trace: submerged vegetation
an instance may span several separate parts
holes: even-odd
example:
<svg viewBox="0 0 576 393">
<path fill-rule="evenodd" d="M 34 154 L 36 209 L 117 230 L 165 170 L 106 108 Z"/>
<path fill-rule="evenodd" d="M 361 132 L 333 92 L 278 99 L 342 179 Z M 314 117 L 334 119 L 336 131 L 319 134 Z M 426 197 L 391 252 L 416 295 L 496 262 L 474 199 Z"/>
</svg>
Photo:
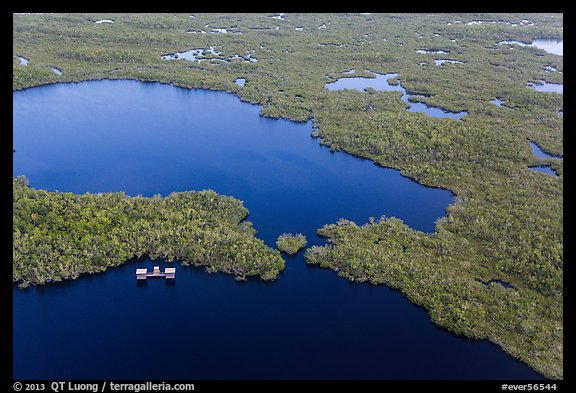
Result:
<svg viewBox="0 0 576 393">
<path fill-rule="evenodd" d="M 24 287 L 33 284 L 41 284 L 76 278 L 81 274 L 101 272 L 110 267 L 122 264 L 127 260 L 145 255 L 170 261 L 179 260 L 184 265 L 206 266 L 208 272 L 220 271 L 235 275 L 239 280 L 254 275 L 266 280 L 275 279 L 285 265 L 278 251 L 268 248 L 255 234 L 250 222 L 242 220 L 249 214 L 240 201 L 208 191 L 172 193 L 166 197 L 129 197 L 122 193 L 111 193 L 78 195 L 70 193 L 49 192 L 29 188 L 27 178 L 19 177 L 13 180 L 13 281 Z"/>
<path fill-rule="evenodd" d="M 13 20 L 13 90 L 51 83 L 107 78 L 165 82 L 184 87 L 222 90 L 234 93 L 244 100 L 262 105 L 261 115 L 304 121 L 313 118 L 314 133 L 323 145 L 374 161 L 377 165 L 394 168 L 424 185 L 449 189 L 457 196 L 432 234 L 418 233 L 395 218 L 360 226 L 344 220 L 319 229 L 332 242 L 324 247 L 312 247 L 305 252 L 308 262 L 336 270 L 345 278 L 393 286 L 428 311 L 433 321 L 455 333 L 491 340 L 549 378 L 563 378 L 563 161 L 533 156 L 530 140 L 552 155 L 563 156 L 563 95 L 528 88 L 533 82 L 563 83 L 563 57 L 532 46 L 498 45 L 507 39 L 529 43 L 537 39 L 563 37 L 563 14 L 283 14 L 280 21 L 271 14 L 15 14 Z M 235 204 L 212 193 L 215 202 L 206 202 L 206 192 L 173 196 L 163 199 L 130 198 L 117 194 L 77 196 L 33 190 L 15 181 L 14 280 L 31 284 L 75 276 L 83 271 L 98 271 L 146 251 L 157 257 L 182 258 L 171 245 L 189 247 L 189 262 L 210 264 L 215 253 L 225 253 L 225 265 L 217 268 L 241 276 L 253 274 L 271 278 L 281 269 L 281 256 L 261 245 L 247 223 L 240 224 L 242 207 L 229 208 L 230 216 L 217 211 L 215 203 Z M 398 74 L 397 79 L 418 101 L 453 112 L 469 112 L 461 121 L 431 118 L 422 113 L 408 113 L 400 92 L 327 91 L 324 85 L 344 76 L 351 70 Z M 140 240 L 133 230 L 154 227 L 158 216 L 184 213 L 166 206 L 180 199 L 204 198 L 201 217 L 213 217 L 206 230 L 194 226 L 182 238 L 178 227 L 163 231 L 149 230 L 150 238 Z M 212 46 L 230 62 L 212 61 L 163 60 L 162 55 Z M 439 54 L 417 52 L 442 50 L 460 64 L 433 65 Z M 78 215 L 69 223 L 52 232 L 66 208 Z M 95 244 L 84 233 L 89 218 L 98 222 Z M 559 177 L 536 172 L 529 167 L 551 164 Z M 133 208 L 117 217 L 105 214 L 117 205 Z M 513 284 L 513 289 L 477 281 L 501 280 Z M 92 259 L 75 264 L 87 249 L 96 254 Z M 506 103 L 501 108 L 490 102 L 496 97 Z M 91 209 L 90 204 L 105 203 L 106 209 Z M 27 67 L 19 64 L 19 56 L 29 60 Z M 240 77 L 247 82 L 243 87 L 234 82 Z M 247 52 L 258 61 L 245 62 Z M 53 73 L 52 66 L 62 71 L 61 77 Z M 65 245 L 61 250 L 51 248 L 58 243 Z M 107 18 L 115 23 L 94 23 Z M 249 263 L 262 262 L 263 269 Z"/>
<path fill-rule="evenodd" d="M 278 237 L 276 243 L 277 249 L 289 255 L 295 254 L 300 250 L 306 246 L 307 242 L 306 237 L 299 233 L 295 235 L 287 233 L 284 233 Z"/>
</svg>

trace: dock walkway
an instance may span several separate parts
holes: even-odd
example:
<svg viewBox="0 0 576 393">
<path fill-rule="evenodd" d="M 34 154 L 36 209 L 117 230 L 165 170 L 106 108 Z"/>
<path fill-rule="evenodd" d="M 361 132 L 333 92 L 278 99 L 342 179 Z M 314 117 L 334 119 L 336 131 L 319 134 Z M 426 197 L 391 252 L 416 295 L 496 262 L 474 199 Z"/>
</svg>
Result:
<svg viewBox="0 0 576 393">
<path fill-rule="evenodd" d="M 161 272 L 159 266 L 154 266 L 153 271 L 149 273 L 147 269 L 136 269 L 136 276 L 137 280 L 145 280 L 149 277 L 163 277 L 167 279 L 175 279 L 175 274 L 176 268 L 165 268 L 163 273 Z"/>
</svg>

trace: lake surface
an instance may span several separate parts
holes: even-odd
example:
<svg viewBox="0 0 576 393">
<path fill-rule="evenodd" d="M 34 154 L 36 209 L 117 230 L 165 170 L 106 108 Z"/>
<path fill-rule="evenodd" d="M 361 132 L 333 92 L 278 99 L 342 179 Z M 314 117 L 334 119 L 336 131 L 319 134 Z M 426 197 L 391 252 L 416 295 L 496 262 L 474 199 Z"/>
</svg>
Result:
<svg viewBox="0 0 576 393">
<path fill-rule="evenodd" d="M 340 78 L 333 82 L 327 83 L 324 87 L 332 91 L 351 89 L 363 92 L 366 88 L 371 88 L 377 91 L 399 91 L 403 93 L 401 99 L 409 105 L 408 112 L 420 112 L 432 117 L 441 118 L 452 118 L 459 121 L 463 116 L 469 113 L 465 111 L 459 112 L 450 112 L 440 108 L 429 106 L 423 103 L 410 101 L 410 96 L 401 84 L 393 85 L 389 84 L 389 79 L 397 77 L 397 73 L 380 74 L 369 71 L 376 76 L 374 78 L 354 77 L 350 77 Z"/>
<path fill-rule="evenodd" d="M 14 379 L 476 379 L 538 379 L 542 377 L 524 364 L 508 356 L 493 343 L 459 338 L 433 325 L 424 310 L 414 306 L 398 292 L 383 286 L 353 283 L 328 270 L 305 264 L 302 252 L 286 259 L 286 268 L 275 282 L 267 283 L 254 278 L 238 284 L 231 275 L 205 273 L 203 269 L 177 265 L 177 278 L 172 282 L 159 279 L 136 284 L 135 267 L 165 266 L 164 261 L 135 260 L 103 273 L 57 284 L 13 290 L 14 318 Z M 130 195 L 167 194 L 174 191 L 209 188 L 244 201 L 258 234 L 270 247 L 282 232 L 301 232 L 307 236 L 309 245 L 325 243 L 314 230 L 344 217 L 364 224 L 369 216 L 398 216 L 415 229 L 432 232 L 435 221 L 453 199 L 448 191 L 423 187 L 390 170 L 340 152 L 332 153 L 310 137 L 311 124 L 259 117 L 260 107 L 241 102 L 237 97 L 221 92 L 183 89 L 157 83 L 103 80 L 69 84 L 54 84 L 13 93 L 14 143 L 14 175 L 25 174 L 34 188 L 78 192 L 124 191 Z"/>
</svg>

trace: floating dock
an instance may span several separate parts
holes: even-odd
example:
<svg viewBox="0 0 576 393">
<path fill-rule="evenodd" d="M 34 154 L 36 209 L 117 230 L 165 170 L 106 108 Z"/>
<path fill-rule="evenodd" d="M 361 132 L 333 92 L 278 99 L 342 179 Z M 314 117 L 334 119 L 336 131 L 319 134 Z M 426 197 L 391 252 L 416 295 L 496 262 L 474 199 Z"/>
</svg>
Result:
<svg viewBox="0 0 576 393">
<path fill-rule="evenodd" d="M 153 271 L 149 273 L 147 269 L 136 269 L 136 276 L 137 280 L 145 280 L 149 277 L 163 277 L 167 279 L 175 279 L 175 274 L 176 268 L 165 268 L 163 273 L 161 272 L 159 266 L 154 266 Z"/>
</svg>

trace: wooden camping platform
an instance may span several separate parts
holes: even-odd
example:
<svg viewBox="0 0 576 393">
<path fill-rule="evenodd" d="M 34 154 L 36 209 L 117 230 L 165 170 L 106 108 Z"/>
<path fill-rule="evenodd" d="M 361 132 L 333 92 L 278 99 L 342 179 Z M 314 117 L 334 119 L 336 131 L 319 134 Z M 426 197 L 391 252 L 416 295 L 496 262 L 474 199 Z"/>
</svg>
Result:
<svg viewBox="0 0 576 393">
<path fill-rule="evenodd" d="M 154 266 L 153 271 L 149 273 L 147 269 L 136 269 L 136 276 L 137 280 L 145 280 L 149 277 L 163 277 L 167 279 L 175 279 L 175 274 L 176 268 L 165 268 L 164 272 L 161 272 L 159 266 Z"/>
</svg>

